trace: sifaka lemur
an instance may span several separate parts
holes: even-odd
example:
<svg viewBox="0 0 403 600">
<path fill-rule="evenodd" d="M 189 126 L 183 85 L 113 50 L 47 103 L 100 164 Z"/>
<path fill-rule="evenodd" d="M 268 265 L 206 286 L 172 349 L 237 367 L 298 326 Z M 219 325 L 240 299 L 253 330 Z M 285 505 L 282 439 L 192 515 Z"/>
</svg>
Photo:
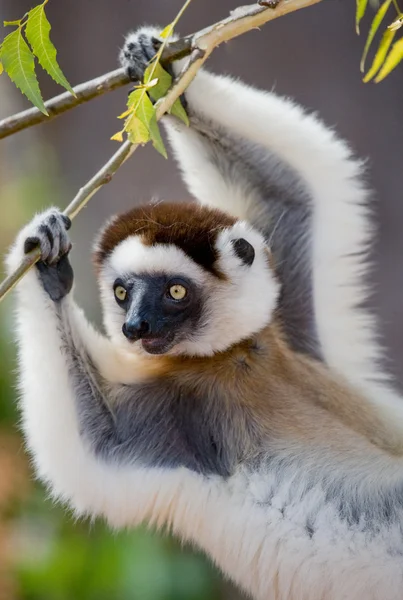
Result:
<svg viewBox="0 0 403 600">
<path fill-rule="evenodd" d="M 69 504 L 78 515 L 103 516 L 113 527 L 134 526 L 142 521 L 171 531 L 203 549 L 228 577 L 258 600 L 400 600 L 403 596 L 403 403 L 378 364 L 382 356 L 374 331 L 374 319 L 362 305 L 367 296 L 365 257 L 373 237 L 361 164 L 346 144 L 319 120 L 289 100 L 201 70 L 182 98 L 190 118 L 190 128 L 169 115 L 163 121 L 184 179 L 199 203 L 146 205 L 110 219 L 95 242 L 94 255 L 107 336 L 96 331 L 72 298 L 73 273 L 69 261 L 69 220 L 54 208 L 39 215 L 19 233 L 7 259 L 12 271 L 27 251 L 40 244 L 41 262 L 19 283 L 16 300 L 22 421 L 27 445 L 39 475 L 55 497 Z M 127 37 L 120 59 L 133 80 L 139 80 L 159 45 L 158 29 L 143 27 Z"/>
</svg>

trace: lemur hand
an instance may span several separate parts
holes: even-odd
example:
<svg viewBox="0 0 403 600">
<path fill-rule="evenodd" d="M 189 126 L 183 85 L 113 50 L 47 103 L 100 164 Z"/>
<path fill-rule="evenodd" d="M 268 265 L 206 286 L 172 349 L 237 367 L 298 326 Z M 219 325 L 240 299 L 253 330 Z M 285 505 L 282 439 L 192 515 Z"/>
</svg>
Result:
<svg viewBox="0 0 403 600">
<path fill-rule="evenodd" d="M 145 26 L 140 28 L 136 31 L 128 34 L 123 47 L 120 53 L 119 58 L 121 66 L 127 70 L 130 78 L 134 81 L 141 81 L 145 70 L 160 47 L 162 40 L 159 35 L 163 28 L 149 27 Z"/>
<path fill-rule="evenodd" d="M 18 234 L 16 241 L 7 259 L 7 264 L 10 271 L 14 270 L 26 254 L 36 247 L 40 247 L 41 259 L 36 265 L 38 275 L 43 287 L 53 301 L 58 302 L 69 293 L 73 284 L 73 271 L 68 258 L 68 254 L 72 246 L 67 231 L 71 225 L 71 221 L 56 208 L 52 208 L 37 216 Z"/>
</svg>

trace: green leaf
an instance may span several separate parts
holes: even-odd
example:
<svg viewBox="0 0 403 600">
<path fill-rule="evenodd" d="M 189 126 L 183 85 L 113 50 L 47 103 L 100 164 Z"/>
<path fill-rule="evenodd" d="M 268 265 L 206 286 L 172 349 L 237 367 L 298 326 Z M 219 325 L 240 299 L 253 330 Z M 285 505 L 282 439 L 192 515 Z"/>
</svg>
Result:
<svg viewBox="0 0 403 600">
<path fill-rule="evenodd" d="M 0 59 L 6 72 L 15 84 L 42 113 L 48 115 L 47 111 L 43 102 L 35 72 L 34 57 L 23 37 L 20 29 L 16 29 L 4 39 L 0 48 Z"/>
<path fill-rule="evenodd" d="M 131 143 L 136 144 L 144 144 L 148 142 L 150 138 L 150 133 L 138 117 L 133 114 L 128 120 L 126 127 L 126 131 L 129 139 Z"/>
<path fill-rule="evenodd" d="M 358 35 L 359 33 L 359 26 L 360 22 L 364 15 L 368 4 L 368 0 L 356 0 L 356 30 Z"/>
<path fill-rule="evenodd" d="M 153 61 L 146 69 L 144 75 L 144 81 L 145 85 L 149 84 L 152 80 L 157 79 L 157 83 L 148 90 L 150 95 L 155 102 L 165 95 L 171 85 L 172 79 L 171 75 L 166 71 L 163 68 L 159 62 Z"/>
<path fill-rule="evenodd" d="M 6 26 L 20 26 L 22 18 L 18 20 L 10 21 L 3 21 L 3 25 Z"/>
<path fill-rule="evenodd" d="M 189 119 L 187 114 L 179 98 L 178 98 L 172 106 L 169 112 L 171 114 L 175 116 L 184 122 L 186 126 L 189 126 Z"/>
<path fill-rule="evenodd" d="M 0 63 L 0 75 L 3 73 L 4 69 L 4 68 L 1 62 Z"/>
<path fill-rule="evenodd" d="M 374 77 L 381 67 L 384 62 L 389 49 L 391 45 L 396 32 L 386 28 L 373 61 L 372 65 L 370 69 L 366 75 L 363 80 L 365 83 L 369 81 Z"/>
<path fill-rule="evenodd" d="M 140 144 L 144 144 L 149 141 L 150 137 L 149 127 L 152 116 L 155 110 L 144 89 L 137 89 L 130 93 L 127 103 L 129 109 L 132 109 L 131 113 L 126 119 L 124 128 L 127 132 L 129 140 L 133 143 Z"/>
<path fill-rule="evenodd" d="M 144 76 L 144 81 L 146 86 L 152 78 L 158 78 L 158 82 L 152 87 L 148 89 L 148 92 L 155 102 L 164 96 L 165 96 L 171 85 L 172 81 L 171 75 L 158 63 L 153 63 L 147 67 Z M 185 110 L 179 98 L 178 98 L 170 109 L 169 114 L 171 114 L 182 120 L 189 127 L 189 121 Z"/>
<path fill-rule="evenodd" d="M 161 136 L 155 112 L 150 122 L 150 126 L 149 130 L 152 143 L 154 147 L 164 158 L 168 158 L 167 152 Z"/>
<path fill-rule="evenodd" d="M 149 97 L 144 89 L 137 89 L 130 93 L 127 103 L 129 108 L 133 108 L 136 115 L 144 124 L 148 128 L 150 122 L 153 114 L 155 110 Z"/>
<path fill-rule="evenodd" d="M 380 71 L 375 80 L 376 83 L 381 82 L 403 59 L 403 37 L 394 44 L 383 65 Z"/>
<path fill-rule="evenodd" d="M 65 77 L 58 64 L 56 58 L 57 52 L 55 47 L 49 37 L 51 26 L 46 16 L 44 3 L 30 10 L 28 14 L 28 19 L 25 31 L 28 41 L 34 53 L 43 69 L 58 83 L 74 95 L 74 91 Z"/>
<path fill-rule="evenodd" d="M 369 49 L 374 38 L 385 15 L 388 10 L 392 0 L 385 0 L 377 12 L 372 22 L 368 36 L 366 42 L 360 65 L 361 72 L 364 72 L 366 59 Z"/>
<path fill-rule="evenodd" d="M 155 149 L 167 159 L 167 154 L 160 132 L 157 121 L 155 108 L 146 92 L 145 88 L 135 89 L 129 96 L 128 101 L 128 107 L 133 110 L 127 118 L 125 124 L 125 129 L 131 142 L 143 144 L 151 140 Z"/>
<path fill-rule="evenodd" d="M 152 118 L 155 113 L 155 109 L 150 99 L 144 91 L 140 90 L 133 93 L 134 95 L 138 94 L 139 98 L 138 103 L 136 107 L 135 113 L 136 115 L 148 130 L 149 130 Z"/>
</svg>

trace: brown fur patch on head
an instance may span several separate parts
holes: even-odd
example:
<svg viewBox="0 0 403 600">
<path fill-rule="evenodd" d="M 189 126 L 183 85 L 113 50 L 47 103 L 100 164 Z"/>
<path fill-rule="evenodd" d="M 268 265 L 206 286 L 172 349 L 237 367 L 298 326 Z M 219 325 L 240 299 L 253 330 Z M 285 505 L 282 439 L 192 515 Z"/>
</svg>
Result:
<svg viewBox="0 0 403 600">
<path fill-rule="evenodd" d="M 116 217 L 105 229 L 101 235 L 94 253 L 94 262 L 97 269 L 101 267 L 103 262 L 119 243 L 128 237 L 134 235 L 138 235 L 144 245 L 149 246 L 160 244 L 173 244 L 179 247 L 196 263 L 217 276 L 222 277 L 215 264 L 218 258 L 215 242 L 218 234 L 221 230 L 233 226 L 238 220 L 216 209 L 212 209 L 193 203 L 161 203 L 161 204 L 141 206 L 133 209 Z"/>
</svg>

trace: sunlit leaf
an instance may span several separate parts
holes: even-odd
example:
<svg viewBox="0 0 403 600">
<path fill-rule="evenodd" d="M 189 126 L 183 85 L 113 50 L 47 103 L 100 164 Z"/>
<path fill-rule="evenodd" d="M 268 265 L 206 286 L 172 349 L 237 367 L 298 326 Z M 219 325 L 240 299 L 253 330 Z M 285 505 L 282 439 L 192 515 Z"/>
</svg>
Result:
<svg viewBox="0 0 403 600">
<path fill-rule="evenodd" d="M 0 59 L 3 65 L 4 69 L 15 84 L 42 113 L 48 115 L 47 111 L 43 102 L 35 72 L 34 57 L 23 37 L 20 29 L 16 29 L 4 39 L 0 48 Z"/>
<path fill-rule="evenodd" d="M 145 126 L 148 130 L 152 118 L 155 112 L 155 109 L 150 99 L 147 94 L 143 91 L 137 91 L 137 90 L 130 95 L 133 96 L 133 104 L 136 108 L 135 109 L 135 114 L 141 121 Z"/>
<path fill-rule="evenodd" d="M 174 28 L 174 23 L 170 23 L 170 24 L 166 26 L 160 34 L 159 34 L 161 38 L 165 39 L 170 37 L 172 35 Z"/>
<path fill-rule="evenodd" d="M 384 62 L 389 49 L 392 43 L 395 33 L 394 31 L 387 29 L 384 33 L 375 56 L 372 65 L 370 69 L 362 81 L 366 82 L 370 81 L 376 74 L 379 70 Z"/>
<path fill-rule="evenodd" d="M 122 142 L 123 142 L 123 131 L 118 131 L 120 132 L 115 133 L 110 139 L 115 141 Z"/>
<path fill-rule="evenodd" d="M 125 122 L 125 131 L 127 132 L 129 140 L 133 143 L 139 144 L 143 144 L 149 141 L 150 137 L 149 129 L 151 120 L 155 110 L 144 89 L 137 89 L 129 94 L 127 105 L 131 111 Z"/>
<path fill-rule="evenodd" d="M 144 94 L 145 95 L 143 90 L 138 88 L 137 88 L 130 92 L 130 93 L 127 98 L 127 105 L 129 109 L 135 108 L 141 101 L 142 98 Z"/>
<path fill-rule="evenodd" d="M 158 63 L 154 65 L 152 64 L 147 67 L 144 76 L 144 80 L 147 85 L 149 77 L 158 77 L 158 82 L 149 91 L 150 96 L 156 101 L 165 96 L 171 85 L 172 81 L 171 75 Z M 178 98 L 170 109 L 169 113 L 180 119 L 188 126 L 189 122 L 186 112 L 179 98 Z"/>
<path fill-rule="evenodd" d="M 132 108 L 128 108 L 127 110 L 120 114 L 117 118 L 121 119 L 125 118 L 130 114 L 134 111 L 133 110 Z"/>
<path fill-rule="evenodd" d="M 129 139 L 131 143 L 136 144 L 144 144 L 148 142 L 150 138 L 150 134 L 148 130 L 137 116 L 133 114 L 129 119 L 126 127 L 126 131 Z"/>
<path fill-rule="evenodd" d="M 362 72 L 364 71 L 366 58 L 370 47 L 373 40 L 386 13 L 392 1 L 393 0 L 385 0 L 377 12 L 372 22 L 365 46 L 361 61 L 360 67 Z"/>
<path fill-rule="evenodd" d="M 4 68 L 1 62 L 0 63 L 0 75 L 3 73 L 4 69 Z"/>
<path fill-rule="evenodd" d="M 158 78 L 156 78 L 150 81 L 145 84 L 144 83 L 144 88 L 148 90 L 149 89 L 156 86 L 158 82 Z"/>
<path fill-rule="evenodd" d="M 358 34 L 359 32 L 359 26 L 360 22 L 364 15 L 368 4 L 368 0 L 356 0 L 356 30 Z"/>
<path fill-rule="evenodd" d="M 403 59 L 403 37 L 394 44 L 383 65 L 375 80 L 376 83 L 381 82 Z"/>
<path fill-rule="evenodd" d="M 28 19 L 25 31 L 28 40 L 34 53 L 43 69 L 58 83 L 74 95 L 74 91 L 65 77 L 58 64 L 56 58 L 57 52 L 55 47 L 49 37 L 51 26 L 45 14 L 45 5 L 42 4 L 30 10 L 28 14 Z"/>
</svg>

